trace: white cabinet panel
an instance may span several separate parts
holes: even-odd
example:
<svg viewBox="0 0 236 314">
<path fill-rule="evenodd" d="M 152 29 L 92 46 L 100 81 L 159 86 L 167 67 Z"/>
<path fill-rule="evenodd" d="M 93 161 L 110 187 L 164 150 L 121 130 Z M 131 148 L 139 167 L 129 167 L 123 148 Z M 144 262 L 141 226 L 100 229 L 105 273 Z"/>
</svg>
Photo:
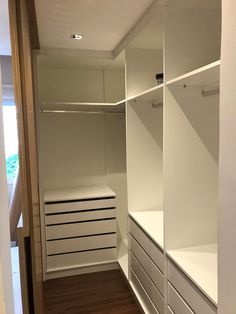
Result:
<svg viewBox="0 0 236 314">
<path fill-rule="evenodd" d="M 161 295 L 145 271 L 137 260 L 131 252 L 130 257 L 130 264 L 131 268 L 137 276 L 155 306 L 156 307 L 160 314 L 164 314 L 164 301 Z"/>
<path fill-rule="evenodd" d="M 217 312 L 216 308 L 203 294 L 177 267 L 170 261 L 168 261 L 168 279 L 173 286 L 186 302 L 196 314 L 214 314 Z"/>
<path fill-rule="evenodd" d="M 52 239 L 56 239 L 83 236 L 97 234 L 101 234 L 105 233 L 116 232 L 116 222 L 115 218 L 110 220 L 105 220 L 97 221 L 85 222 L 68 224 L 52 226 L 47 226 L 46 229 L 46 236 L 47 240 Z"/>
<path fill-rule="evenodd" d="M 140 245 L 158 267 L 161 271 L 163 274 L 164 272 L 164 258 L 163 251 L 156 245 L 153 242 L 142 230 L 131 218 L 129 221 L 130 222 L 129 226 L 131 235 L 135 238 Z"/>
<path fill-rule="evenodd" d="M 116 209 L 108 209 L 106 210 L 91 210 L 83 212 L 79 212 L 66 214 L 60 214 L 46 215 L 45 220 L 46 225 L 58 224 L 62 223 L 71 222 L 75 222 L 99 219 L 103 219 L 116 217 Z"/>
<path fill-rule="evenodd" d="M 138 298 L 142 306 L 146 309 L 145 313 L 152 314 L 159 314 L 143 287 L 139 280 L 133 271 L 131 269 L 130 276 L 131 284 L 134 289 L 134 291 Z"/>
<path fill-rule="evenodd" d="M 117 238 L 116 234 L 110 234 L 106 235 L 101 235 L 91 236 L 80 238 L 74 238 L 70 239 L 60 240 L 47 241 L 47 255 L 58 254 L 63 253 L 76 252 L 85 250 L 89 250 L 101 248 L 112 247 L 116 247 L 117 245 Z"/>
<path fill-rule="evenodd" d="M 131 235 L 130 238 L 130 249 L 149 276 L 161 294 L 164 295 L 164 277 L 163 275 L 158 268 L 145 252 L 137 242 Z"/>
<path fill-rule="evenodd" d="M 174 310 L 175 314 L 194 314 L 192 310 L 189 307 L 184 301 L 174 288 L 168 282 L 168 303 L 171 307 Z"/>
<path fill-rule="evenodd" d="M 45 214 L 55 213 L 75 211 L 104 208 L 111 208 L 116 206 L 116 202 L 115 198 L 106 198 L 108 199 L 103 199 L 89 200 L 70 202 L 66 202 L 54 204 L 46 204 L 45 207 Z"/>
<path fill-rule="evenodd" d="M 104 249 L 92 251 L 83 252 L 68 254 L 49 256 L 47 258 L 47 267 L 49 271 L 52 270 L 68 268 L 74 267 L 79 266 L 77 267 L 91 265 L 107 262 L 115 261 L 117 257 L 117 252 L 116 248 L 112 248 L 114 249 Z"/>
</svg>

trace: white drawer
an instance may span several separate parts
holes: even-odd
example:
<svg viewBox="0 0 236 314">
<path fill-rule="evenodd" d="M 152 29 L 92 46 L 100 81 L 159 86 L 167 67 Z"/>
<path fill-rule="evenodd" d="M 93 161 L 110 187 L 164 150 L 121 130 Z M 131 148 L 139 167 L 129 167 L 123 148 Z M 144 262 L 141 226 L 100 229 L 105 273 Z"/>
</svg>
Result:
<svg viewBox="0 0 236 314">
<path fill-rule="evenodd" d="M 153 242 L 142 230 L 132 219 L 131 220 L 130 218 L 129 223 L 130 232 L 132 235 L 144 250 L 158 267 L 161 271 L 163 274 L 164 272 L 164 258 L 163 251 L 156 245 Z"/>
<path fill-rule="evenodd" d="M 169 306 L 167 308 L 167 314 L 175 314 Z"/>
<path fill-rule="evenodd" d="M 107 233 L 116 232 L 116 221 L 115 219 L 111 219 L 109 220 L 93 221 L 89 222 L 85 222 L 68 224 L 52 226 L 47 226 L 46 229 L 46 238 L 47 240 L 52 239 L 60 239 L 74 237 L 82 236 L 86 236 L 96 234 L 102 234 Z"/>
<path fill-rule="evenodd" d="M 215 314 L 217 311 L 216 307 L 212 304 L 209 300 L 187 277 L 182 271 L 169 260 L 168 263 L 168 279 L 172 285 L 195 313 L 198 314 Z"/>
<path fill-rule="evenodd" d="M 46 225 L 61 224 L 59 223 L 86 221 L 90 220 L 103 219 L 116 217 L 116 209 L 107 209 L 105 210 L 91 210 L 78 212 L 65 214 L 64 213 L 60 214 L 46 215 L 45 217 L 45 221 Z"/>
<path fill-rule="evenodd" d="M 184 301 L 174 288 L 172 287 L 170 283 L 168 283 L 168 303 L 172 309 L 173 309 L 176 314 L 194 314 L 194 313 Z"/>
<path fill-rule="evenodd" d="M 79 266 L 94 265 L 101 263 L 115 261 L 117 258 L 117 252 L 116 248 L 112 249 L 108 249 L 98 250 L 83 252 L 68 254 L 49 256 L 47 258 L 47 271 L 51 270 L 67 268 Z"/>
<path fill-rule="evenodd" d="M 130 274 L 130 278 L 131 284 L 133 288 L 135 293 L 137 296 L 139 301 L 142 306 L 144 311 L 145 311 L 145 314 L 159 314 L 156 309 L 146 292 L 144 288 L 142 286 L 139 280 L 132 270 L 131 270 Z"/>
<path fill-rule="evenodd" d="M 131 236 L 130 237 L 130 249 L 149 276 L 162 295 L 163 297 L 164 293 L 164 277 L 162 273 L 161 273 L 159 269 L 149 257 L 135 239 Z"/>
<path fill-rule="evenodd" d="M 67 202 L 59 203 L 45 204 L 45 214 L 55 213 L 64 212 L 78 211 L 85 210 L 93 209 L 106 208 L 111 208 L 115 207 L 116 202 L 115 198 L 107 198 L 107 199 L 87 200 L 72 202 Z"/>
<path fill-rule="evenodd" d="M 47 241 L 47 255 L 57 254 L 62 253 L 76 252 L 81 251 L 101 248 L 112 247 L 116 247 L 117 245 L 117 238 L 116 234 L 110 234 L 106 235 L 100 235 L 85 237 L 60 240 Z"/>
<path fill-rule="evenodd" d="M 142 267 L 132 253 L 130 253 L 130 266 L 133 271 L 134 272 L 149 296 L 156 308 L 160 314 L 164 314 L 164 301 L 161 295 Z"/>
</svg>

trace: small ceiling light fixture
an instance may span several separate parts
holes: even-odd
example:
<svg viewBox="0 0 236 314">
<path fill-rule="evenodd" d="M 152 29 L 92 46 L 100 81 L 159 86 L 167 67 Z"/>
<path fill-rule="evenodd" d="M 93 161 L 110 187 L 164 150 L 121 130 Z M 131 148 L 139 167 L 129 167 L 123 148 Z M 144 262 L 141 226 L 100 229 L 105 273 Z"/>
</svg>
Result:
<svg viewBox="0 0 236 314">
<path fill-rule="evenodd" d="M 83 38 L 83 35 L 79 34 L 71 34 L 71 38 L 73 39 L 80 40 Z"/>
</svg>

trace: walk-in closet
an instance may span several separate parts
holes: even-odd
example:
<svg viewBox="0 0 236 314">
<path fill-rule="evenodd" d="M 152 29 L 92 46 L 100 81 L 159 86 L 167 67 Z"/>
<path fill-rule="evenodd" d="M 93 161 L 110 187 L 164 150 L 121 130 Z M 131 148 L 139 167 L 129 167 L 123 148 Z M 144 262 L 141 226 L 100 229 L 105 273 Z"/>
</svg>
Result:
<svg viewBox="0 0 236 314">
<path fill-rule="evenodd" d="M 42 277 L 48 289 L 52 280 L 78 276 L 95 273 L 101 285 L 102 272 L 109 282 L 108 270 L 118 270 L 142 312 L 150 314 L 233 314 L 231 304 L 223 295 L 224 275 L 227 264 L 222 254 L 226 239 L 230 239 L 231 235 L 225 236 L 227 227 L 226 220 L 224 175 L 230 172 L 225 165 L 226 141 L 221 124 L 226 121 L 222 113 L 227 98 L 222 84 L 221 75 L 226 73 L 221 51 L 228 51 L 223 43 L 223 31 L 222 22 L 223 4 L 221 0 L 178 0 L 132 1 L 135 18 L 129 26 L 128 19 L 133 17 L 128 2 L 121 1 L 120 5 L 126 8 L 122 15 L 116 1 L 106 1 L 108 12 L 114 12 L 109 16 L 93 1 L 81 0 L 81 13 L 79 3 L 70 0 L 71 8 L 58 0 L 53 0 L 46 11 L 45 1 L 36 0 L 35 7 L 41 47 L 35 50 L 32 57 L 34 90 L 37 152 L 39 176 L 40 217 L 37 222 L 40 229 L 39 243 L 42 254 Z M 76 25 L 77 18 L 88 32 L 81 35 L 71 28 Z M 97 15 L 105 22 L 104 37 L 100 36 Z M 118 38 L 118 29 L 126 26 L 126 32 Z M 89 17 L 87 21 L 83 18 L 82 13 Z M 43 18 L 43 11 L 48 19 Z"/>
</svg>

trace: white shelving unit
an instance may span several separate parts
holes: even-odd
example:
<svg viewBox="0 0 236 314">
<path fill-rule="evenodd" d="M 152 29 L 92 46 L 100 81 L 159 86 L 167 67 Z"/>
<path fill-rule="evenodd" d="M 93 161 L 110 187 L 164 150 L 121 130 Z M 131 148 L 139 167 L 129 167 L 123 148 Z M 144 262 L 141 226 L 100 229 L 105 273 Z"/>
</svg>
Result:
<svg viewBox="0 0 236 314">
<path fill-rule="evenodd" d="M 133 212 L 129 212 L 129 214 L 142 228 L 147 234 L 157 245 L 163 249 L 164 247 L 164 213 L 162 210 L 150 211 L 146 210 L 146 211 Z"/>
<path fill-rule="evenodd" d="M 50 90 L 45 86 L 57 74 L 56 87 L 60 90 L 62 76 L 69 77 L 67 71 L 60 71 L 59 67 L 51 71 L 44 60 L 39 61 L 39 87 L 41 110 L 45 112 L 63 113 L 68 111 L 68 115 L 40 114 L 41 166 L 43 188 L 47 191 L 44 202 L 70 200 L 80 197 L 77 186 L 90 186 L 83 190 L 84 199 L 98 195 L 105 197 L 112 192 L 105 185 L 115 192 L 117 201 L 117 262 L 125 275 L 146 313 L 172 313 L 169 293 L 175 292 L 188 314 L 191 308 L 197 314 L 206 314 L 199 311 L 197 300 L 203 300 L 203 308 L 210 308 L 210 313 L 216 313 L 218 298 L 217 233 L 218 229 L 219 183 L 219 118 L 221 7 L 219 0 L 167 0 L 158 2 L 150 20 L 128 44 L 119 58 L 112 64 L 105 62 L 97 68 L 78 69 L 79 80 L 79 92 L 74 92 L 74 86 L 67 86 L 70 80 L 78 79 L 72 76 L 65 85 L 66 94 L 56 94 L 54 87 Z M 158 86 L 154 75 L 164 72 L 164 82 Z M 177 277 L 186 291 L 181 290 L 174 282 Z M 192 289 L 196 298 L 188 295 L 188 288 Z M 176 276 L 171 277 L 167 270 L 169 266 Z M 128 233 L 128 216 L 133 229 Z M 92 81 L 87 83 L 91 73 L 94 74 Z M 153 282 L 152 275 L 156 277 L 157 286 Z M 149 265 L 145 271 L 144 260 Z"/>
<path fill-rule="evenodd" d="M 188 247 L 180 249 L 166 251 L 171 258 L 183 271 L 188 277 L 190 277 L 203 293 L 207 295 L 212 302 L 217 306 L 218 300 L 218 295 L 217 256 L 217 244 L 212 244 L 204 245 L 200 246 Z"/>
</svg>

